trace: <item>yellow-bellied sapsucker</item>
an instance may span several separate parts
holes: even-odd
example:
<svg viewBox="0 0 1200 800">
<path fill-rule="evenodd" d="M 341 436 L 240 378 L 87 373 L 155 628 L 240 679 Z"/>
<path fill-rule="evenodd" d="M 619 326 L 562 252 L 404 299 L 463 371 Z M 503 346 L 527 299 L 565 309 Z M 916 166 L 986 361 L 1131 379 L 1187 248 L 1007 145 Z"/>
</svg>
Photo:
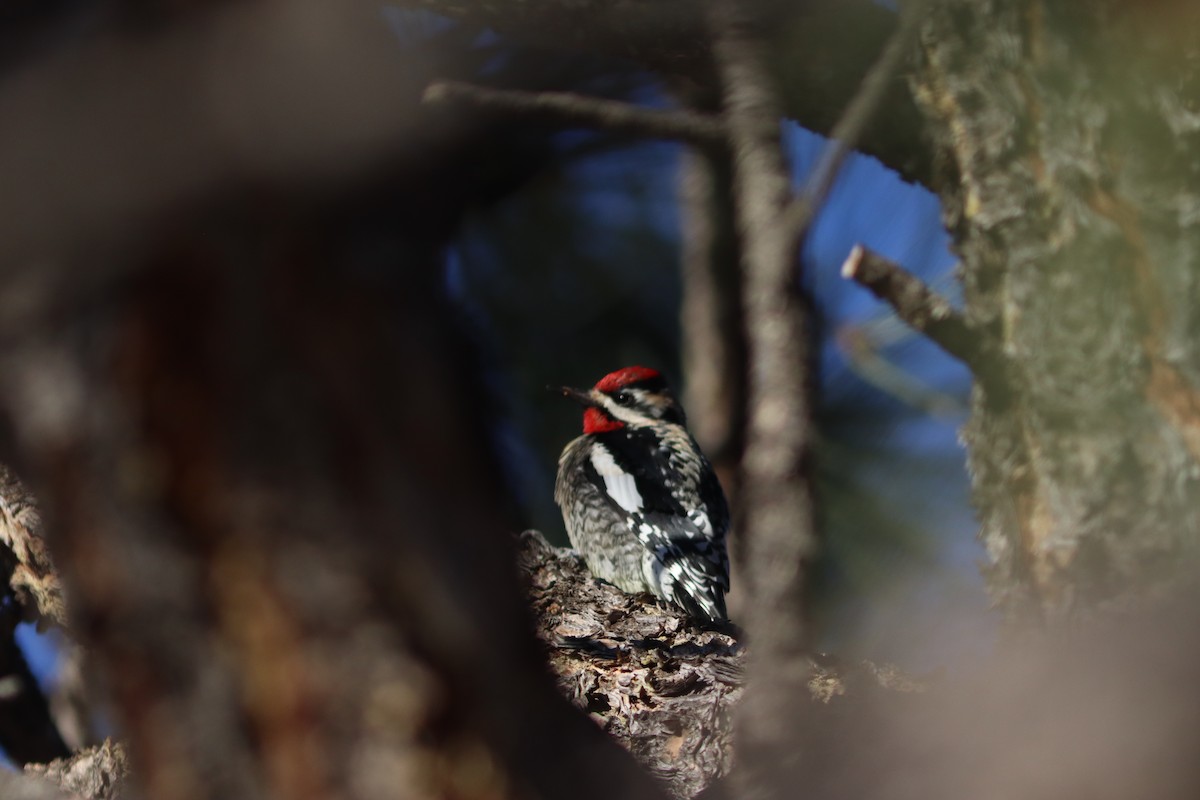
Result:
<svg viewBox="0 0 1200 800">
<path fill-rule="evenodd" d="M 584 405 L 583 435 L 568 443 L 560 457 L 555 493 L 572 546 L 581 552 L 592 574 L 628 592 L 649 592 L 676 605 L 695 618 L 726 622 L 725 594 L 730 587 L 725 537 L 730 525 L 727 502 L 711 466 L 685 427 L 685 415 L 662 376 L 656 370 L 635 366 L 609 373 L 589 391 L 563 388 L 562 393 Z"/>
</svg>

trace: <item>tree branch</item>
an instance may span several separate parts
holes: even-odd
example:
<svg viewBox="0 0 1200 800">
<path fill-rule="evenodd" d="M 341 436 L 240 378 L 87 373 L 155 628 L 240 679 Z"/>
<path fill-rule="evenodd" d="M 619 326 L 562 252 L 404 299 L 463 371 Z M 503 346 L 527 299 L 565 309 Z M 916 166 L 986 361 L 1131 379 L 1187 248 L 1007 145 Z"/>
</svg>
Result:
<svg viewBox="0 0 1200 800">
<path fill-rule="evenodd" d="M 811 171 L 800 194 L 790 204 L 787 224 L 793 228 L 797 241 L 802 241 L 829 193 L 846 159 L 857 146 L 865 130 L 887 95 L 897 69 L 909 52 L 914 40 L 928 0 L 910 0 L 902 10 L 898 27 L 891 36 L 879 57 L 867 73 L 853 98 L 828 136 L 829 140 Z"/>
<path fill-rule="evenodd" d="M 638 63 L 665 76 L 705 83 L 713 76 L 705 22 L 695 3 L 684 0 L 644 0 L 614 3 L 606 0 L 501 0 L 485 3 L 456 0 L 401 0 L 402 5 L 425 9 L 495 31 L 514 42 L 557 51 L 584 52 Z M 775 0 L 745 0 L 742 7 L 747 14 L 772 13 L 772 23 L 764 38 L 773 70 L 777 70 L 783 92 L 781 113 L 824 135 L 831 133 L 845 98 L 853 94 L 897 24 L 897 15 L 872 0 L 812 0 L 802 3 L 780 3 Z M 874 121 L 862 135 L 862 148 L 911 180 L 929 181 L 931 170 L 931 153 L 921 135 L 922 118 L 906 85 L 896 81 L 886 85 L 886 119 Z"/>
<path fill-rule="evenodd" d="M 745 316 L 750 357 L 746 453 L 743 464 L 744 491 L 742 535 L 746 536 L 754 615 L 750 629 L 757 652 L 804 651 L 804 632 L 799 616 L 803 598 L 800 564 L 813 550 L 811 506 L 804 474 L 809 432 L 808 332 L 805 308 L 797 292 L 793 238 L 782 215 L 790 188 L 780 143 L 778 99 L 765 67 L 760 46 L 735 0 L 719 0 L 712 5 L 712 32 L 734 162 L 735 213 L 743 242 L 742 260 Z"/>
<path fill-rule="evenodd" d="M 534 612 L 536 629 L 549 651 L 549 663 L 560 690 L 638 758 L 678 798 L 694 797 L 729 772 L 734 756 L 731 718 L 743 695 L 745 647 L 726 632 L 701 629 L 683 613 L 646 595 L 629 595 L 593 577 L 574 551 L 550 546 L 538 531 L 527 531 L 520 537 L 518 562 Z M 920 690 L 923 686 L 891 665 L 860 661 L 843 661 L 820 653 L 805 659 L 813 674 L 795 699 L 807 706 L 831 709 L 836 716 L 852 711 L 853 704 L 870 695 L 897 695 Z M 702 796 L 725 797 L 719 790 Z"/>
<path fill-rule="evenodd" d="M 423 97 L 424 102 L 441 104 L 466 103 L 483 108 L 521 113 L 565 124 L 583 125 L 613 132 L 654 138 L 677 139 L 700 144 L 723 143 L 727 134 L 720 121 L 706 115 L 684 110 L 662 110 L 648 109 L 627 103 L 565 92 L 537 92 L 497 89 L 456 81 L 436 81 L 429 86 Z"/>
<path fill-rule="evenodd" d="M 754 610 L 743 623 L 752 643 L 751 679 L 741 711 L 739 786 L 743 798 L 771 797 L 782 784 L 779 775 L 788 731 L 803 713 L 799 699 L 812 668 L 805 655 L 808 643 L 804 614 L 805 583 L 802 569 L 815 550 L 812 498 L 806 471 L 811 432 L 810 334 L 805 306 L 796 281 L 795 236 L 784 215 L 790 184 L 780 140 L 781 111 L 777 92 L 767 70 L 758 23 L 737 0 L 716 0 L 709 5 L 709 23 L 732 152 L 735 212 L 742 241 L 743 304 L 749 359 L 745 448 L 742 464 L 738 529 L 742 537 L 748 600 L 742 606 Z"/>
<path fill-rule="evenodd" d="M 842 267 L 842 276 L 856 282 L 890 305 L 900 319 L 977 373 L 983 366 L 981 337 L 952 306 L 948 300 L 931 289 L 922 281 L 893 262 L 859 244 L 854 246 Z"/>
</svg>

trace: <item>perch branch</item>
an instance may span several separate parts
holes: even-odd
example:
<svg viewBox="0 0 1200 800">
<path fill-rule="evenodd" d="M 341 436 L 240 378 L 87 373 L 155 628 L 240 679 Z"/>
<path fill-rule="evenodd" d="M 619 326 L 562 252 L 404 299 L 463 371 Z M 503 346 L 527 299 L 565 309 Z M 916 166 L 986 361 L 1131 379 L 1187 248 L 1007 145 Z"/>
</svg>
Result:
<svg viewBox="0 0 1200 800">
<path fill-rule="evenodd" d="M 727 132 L 720 121 L 706 115 L 684 110 L 658 110 L 644 108 L 623 102 L 565 92 L 538 92 L 496 89 L 457 81 L 436 81 L 425 90 L 423 101 L 430 104 L 468 103 L 481 108 L 527 114 L 559 123 L 578 124 L 613 132 L 654 138 L 677 139 L 700 144 L 723 143 Z"/>
</svg>

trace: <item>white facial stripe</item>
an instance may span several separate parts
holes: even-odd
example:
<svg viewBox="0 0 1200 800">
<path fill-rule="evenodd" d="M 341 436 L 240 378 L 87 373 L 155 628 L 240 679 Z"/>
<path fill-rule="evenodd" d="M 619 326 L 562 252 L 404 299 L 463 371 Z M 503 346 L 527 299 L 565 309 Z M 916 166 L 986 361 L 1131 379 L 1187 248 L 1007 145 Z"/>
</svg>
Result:
<svg viewBox="0 0 1200 800">
<path fill-rule="evenodd" d="M 618 404 L 611 398 L 601 392 L 593 391 L 591 395 L 604 409 L 609 415 L 616 419 L 629 424 L 644 424 L 653 420 L 629 407 Z"/>
<path fill-rule="evenodd" d="M 596 444 L 591 451 L 590 458 L 592 465 L 604 481 L 606 492 L 623 510 L 630 512 L 637 512 L 641 510 L 643 501 L 638 491 L 634 477 L 620 468 L 607 450 L 602 445 Z"/>
<path fill-rule="evenodd" d="M 593 390 L 590 396 L 613 418 L 634 426 L 652 424 L 659 421 L 657 417 L 649 415 L 640 410 L 619 404 L 611 397 L 601 392 Z M 650 394 L 640 389 L 625 389 L 636 397 L 637 404 L 655 408 L 660 416 L 667 403 L 666 400 L 656 395 Z"/>
</svg>

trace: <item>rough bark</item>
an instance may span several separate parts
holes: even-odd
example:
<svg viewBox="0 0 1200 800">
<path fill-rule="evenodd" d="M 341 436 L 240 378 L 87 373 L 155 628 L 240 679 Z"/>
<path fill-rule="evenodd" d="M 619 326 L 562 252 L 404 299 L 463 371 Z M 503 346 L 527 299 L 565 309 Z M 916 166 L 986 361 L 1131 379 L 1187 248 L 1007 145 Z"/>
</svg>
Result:
<svg viewBox="0 0 1200 800">
<path fill-rule="evenodd" d="M 1196 186 L 1200 147 L 1195 111 L 1200 77 L 1195 9 L 1185 4 L 1095 2 L 1071 6 L 1043 1 L 952 0 L 930 19 L 923 38 L 923 66 L 914 87 L 933 124 L 942 171 L 938 188 L 962 266 L 967 322 L 985 335 L 1006 381 L 994 390 L 975 389 L 971 419 L 964 431 L 993 597 L 1012 615 L 1057 618 L 1127 597 L 1163 581 L 1192 553 L 1200 531 L 1200 378 L 1197 251 L 1200 241 Z"/>
<path fill-rule="evenodd" d="M 783 738 L 793 751 L 784 794 L 828 799 L 882 797 L 898 800 L 1092 797 L 1109 800 L 1136 796 L 1164 800 L 1194 796 L 1198 788 L 1195 759 L 1200 711 L 1192 688 L 1200 660 L 1194 591 L 1128 613 L 1082 624 L 1068 634 L 1026 639 L 1023 647 L 999 651 L 988 662 L 951 674 L 917 680 L 890 666 L 815 657 L 803 715 L 792 718 Z M 739 755 L 726 752 L 730 709 L 745 698 L 740 679 L 746 654 L 726 637 L 692 628 L 672 610 L 643 597 L 628 596 L 590 577 L 576 554 L 547 546 L 539 535 L 523 536 L 521 562 L 529 577 L 532 600 L 560 687 L 684 797 L 707 782 L 704 798 L 741 797 L 723 777 L 725 768 L 740 769 Z"/>
<path fill-rule="evenodd" d="M 574 551 L 550 547 L 537 531 L 523 533 L 519 564 L 526 575 L 538 631 L 549 651 L 549 662 L 563 692 L 668 785 L 675 796 L 689 798 L 729 770 L 732 759 L 732 711 L 742 692 L 744 648 L 730 634 L 696 628 L 686 617 L 648 597 L 631 596 L 592 577 Z"/>
<path fill-rule="evenodd" d="M 63 593 L 44 540 L 41 518 L 31 494 L 10 468 L 0 464 L 0 578 L 3 587 L 0 593 L 0 743 L 8 757 L 18 764 L 47 761 L 68 755 L 68 750 L 43 693 L 15 637 L 17 624 L 23 620 L 37 621 L 39 628 L 64 624 L 66 613 Z"/>
<path fill-rule="evenodd" d="M 519 564 L 526 577 L 539 635 L 549 650 L 549 661 L 561 691 L 631 752 L 679 798 L 693 797 L 707 788 L 709 797 L 722 796 L 723 779 L 735 765 L 732 718 L 743 693 L 746 647 L 730 633 L 700 628 L 675 609 L 659 603 L 648 595 L 630 596 L 592 577 L 577 554 L 568 549 L 551 547 L 536 530 L 522 534 Z M 841 661 L 821 653 L 804 658 L 810 674 L 795 701 L 839 716 L 869 697 L 924 691 L 924 685 L 887 664 Z M 788 740 L 801 731 L 794 717 Z"/>
<path fill-rule="evenodd" d="M 66 607 L 61 584 L 54 569 L 44 537 L 42 519 L 31 493 L 8 466 L 0 464 L 0 544 L 12 561 L 7 582 L 25 618 L 36 622 L 41 630 L 51 625 L 66 628 Z"/>
<path fill-rule="evenodd" d="M 47 764 L 28 765 L 25 774 L 36 776 L 88 800 L 120 800 L 129 796 L 127 788 L 129 773 L 129 766 L 124 747 L 109 740 L 99 745 L 74 753 L 68 758 L 57 759 Z"/>
</svg>

